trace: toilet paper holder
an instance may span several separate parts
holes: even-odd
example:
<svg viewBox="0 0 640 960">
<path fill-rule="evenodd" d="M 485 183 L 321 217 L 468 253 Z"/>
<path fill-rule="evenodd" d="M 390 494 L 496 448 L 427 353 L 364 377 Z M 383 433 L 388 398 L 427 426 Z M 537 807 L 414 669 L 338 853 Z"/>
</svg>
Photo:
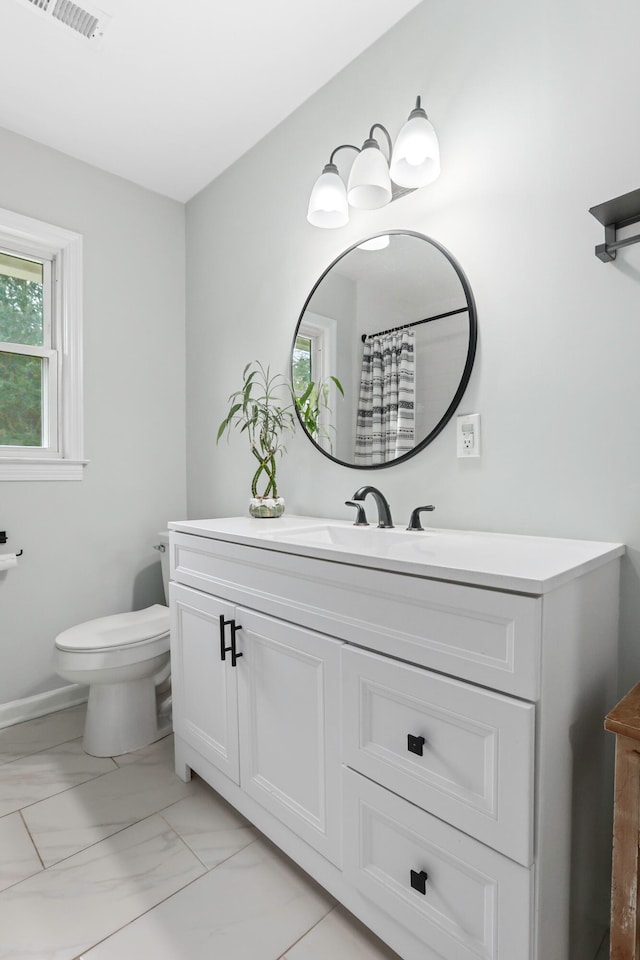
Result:
<svg viewBox="0 0 640 960">
<path fill-rule="evenodd" d="M 0 531 L 0 545 L 6 544 L 8 539 L 6 531 Z M 15 557 L 19 557 L 23 555 L 23 550 L 21 549 L 16 552 Z"/>
</svg>

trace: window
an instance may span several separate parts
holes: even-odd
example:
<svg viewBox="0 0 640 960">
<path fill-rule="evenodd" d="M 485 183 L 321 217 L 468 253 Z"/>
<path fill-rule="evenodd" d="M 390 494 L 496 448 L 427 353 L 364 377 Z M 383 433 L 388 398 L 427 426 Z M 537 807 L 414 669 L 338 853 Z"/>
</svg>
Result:
<svg viewBox="0 0 640 960">
<path fill-rule="evenodd" d="M 0 480 L 82 479 L 82 452 L 81 279 L 81 237 L 77 234 L 0 209 Z"/>
<path fill-rule="evenodd" d="M 299 404 L 299 411 L 307 431 L 321 448 L 332 454 L 335 423 L 337 392 L 331 378 L 336 376 L 336 320 L 307 311 L 299 327 L 294 346 L 292 361 L 292 377 L 294 394 L 306 402 Z"/>
<path fill-rule="evenodd" d="M 295 394 L 299 396 L 303 394 L 310 382 L 314 380 L 315 370 L 314 355 L 314 340 L 310 337 L 299 334 L 296 337 L 294 346 L 292 363 L 293 379 L 293 386 Z"/>
</svg>

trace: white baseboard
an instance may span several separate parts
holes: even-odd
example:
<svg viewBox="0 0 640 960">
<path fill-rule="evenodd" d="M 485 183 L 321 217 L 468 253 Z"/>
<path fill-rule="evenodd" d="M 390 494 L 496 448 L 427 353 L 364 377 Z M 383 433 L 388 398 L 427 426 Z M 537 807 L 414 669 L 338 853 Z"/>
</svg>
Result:
<svg viewBox="0 0 640 960">
<path fill-rule="evenodd" d="M 60 688 L 20 700 L 12 701 L 5 704 L 0 704 L 0 729 L 19 723 L 46 715 L 87 701 L 89 689 L 86 685 L 72 684 Z"/>
</svg>

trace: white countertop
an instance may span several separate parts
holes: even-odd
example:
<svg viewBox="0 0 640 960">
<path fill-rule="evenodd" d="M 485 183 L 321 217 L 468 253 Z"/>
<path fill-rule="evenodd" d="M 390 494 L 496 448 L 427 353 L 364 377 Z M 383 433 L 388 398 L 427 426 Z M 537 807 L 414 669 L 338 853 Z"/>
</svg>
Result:
<svg viewBox="0 0 640 960">
<path fill-rule="evenodd" d="M 386 530 L 375 527 L 357 528 L 351 521 L 286 515 L 277 519 L 260 519 L 241 517 L 169 522 L 168 527 L 174 531 L 329 561 L 430 578 L 537 595 L 545 593 L 624 554 L 625 545 L 617 543 L 442 529 L 427 526 L 423 532 L 408 532 L 402 527 Z"/>
</svg>

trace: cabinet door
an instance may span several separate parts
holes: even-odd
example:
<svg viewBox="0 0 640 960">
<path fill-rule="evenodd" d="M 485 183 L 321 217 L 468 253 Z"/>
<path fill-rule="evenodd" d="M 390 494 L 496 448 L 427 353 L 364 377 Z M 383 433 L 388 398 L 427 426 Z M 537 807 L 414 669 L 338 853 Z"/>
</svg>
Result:
<svg viewBox="0 0 640 960">
<path fill-rule="evenodd" d="M 339 656 L 342 643 L 320 634 L 241 608 L 237 608 L 243 659 L 238 665 L 241 783 L 244 791 L 331 861 L 339 865 L 341 857 L 340 817 L 341 813 L 339 742 Z"/>
<path fill-rule="evenodd" d="M 174 731 L 209 761 L 235 782 L 239 782 L 237 707 L 237 669 L 232 668 L 228 655 L 224 662 L 221 658 L 220 615 L 226 620 L 232 620 L 235 610 L 234 606 L 217 598 L 171 582 L 171 647 L 173 714 Z"/>
</svg>

